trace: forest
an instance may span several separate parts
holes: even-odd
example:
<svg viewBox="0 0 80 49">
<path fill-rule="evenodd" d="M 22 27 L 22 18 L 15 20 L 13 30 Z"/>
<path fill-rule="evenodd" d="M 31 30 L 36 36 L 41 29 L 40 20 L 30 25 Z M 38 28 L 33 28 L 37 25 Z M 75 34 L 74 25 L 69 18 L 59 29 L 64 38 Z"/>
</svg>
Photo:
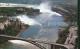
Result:
<svg viewBox="0 0 80 49">
<path fill-rule="evenodd" d="M 34 13 L 39 13 L 39 9 L 28 8 L 22 7 L 0 7 L 0 16 L 8 17 L 9 16 L 15 16 L 21 14 L 34 15 L 36 14 Z"/>
</svg>

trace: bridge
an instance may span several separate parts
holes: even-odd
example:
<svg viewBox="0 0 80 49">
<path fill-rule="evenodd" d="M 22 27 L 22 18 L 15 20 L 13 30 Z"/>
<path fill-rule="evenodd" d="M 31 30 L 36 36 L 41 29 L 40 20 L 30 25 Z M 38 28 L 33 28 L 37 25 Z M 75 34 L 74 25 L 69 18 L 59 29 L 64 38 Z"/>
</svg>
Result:
<svg viewBox="0 0 80 49">
<path fill-rule="evenodd" d="M 40 48 L 41 49 L 47 49 L 38 43 L 48 44 L 51 45 L 51 49 L 54 49 L 54 47 L 58 47 L 57 46 L 61 48 L 61 49 L 65 49 L 63 48 L 68 49 L 65 44 L 60 44 L 52 42 L 44 41 L 34 39 L 26 38 L 17 37 L 5 35 L 0 35 L 0 37 L 4 37 L 9 39 L 7 40 L 12 40 L 10 39 L 15 40 L 22 40 L 30 43 Z"/>
</svg>

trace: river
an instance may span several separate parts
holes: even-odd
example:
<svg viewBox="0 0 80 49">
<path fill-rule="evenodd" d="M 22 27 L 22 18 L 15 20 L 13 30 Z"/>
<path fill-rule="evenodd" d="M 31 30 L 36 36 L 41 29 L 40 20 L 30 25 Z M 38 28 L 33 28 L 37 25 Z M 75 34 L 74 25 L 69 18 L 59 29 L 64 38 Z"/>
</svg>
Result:
<svg viewBox="0 0 80 49">
<path fill-rule="evenodd" d="M 69 25 L 64 22 L 61 22 L 65 19 L 62 17 L 63 16 L 55 12 L 51 11 L 51 6 L 47 3 L 42 3 L 39 5 L 36 6 L 38 7 L 34 6 L 28 6 L 31 7 L 35 8 L 40 9 L 41 14 L 40 14 L 36 16 L 33 17 L 35 18 L 30 18 L 29 16 L 25 15 L 19 15 L 15 17 L 18 18 L 19 18 L 21 22 L 25 23 L 26 24 L 30 25 L 30 28 L 26 29 L 19 37 L 26 38 L 39 39 L 40 40 L 52 42 L 56 42 L 56 41 L 58 38 L 58 27 L 61 26 L 65 26 Z M 39 49 L 39 48 L 27 42 L 18 40 L 10 40 L 10 43 L 9 43 L 3 47 L 1 48 L 4 49 Z"/>
</svg>

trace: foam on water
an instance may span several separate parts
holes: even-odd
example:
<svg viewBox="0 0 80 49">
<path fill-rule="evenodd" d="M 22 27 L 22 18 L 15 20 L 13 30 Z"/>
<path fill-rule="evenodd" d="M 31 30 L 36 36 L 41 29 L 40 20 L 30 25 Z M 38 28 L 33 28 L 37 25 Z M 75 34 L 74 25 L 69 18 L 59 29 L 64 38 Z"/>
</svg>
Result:
<svg viewBox="0 0 80 49">
<path fill-rule="evenodd" d="M 42 14 L 43 16 L 43 12 L 44 13 L 48 14 L 48 17 L 52 17 L 50 16 L 55 15 L 61 16 L 62 15 L 55 12 L 51 11 L 51 7 L 49 3 L 47 2 L 43 3 L 39 4 L 41 5 L 28 5 L 30 4 L 26 5 L 26 7 L 31 8 L 32 7 L 38 9 L 40 9 L 40 11 Z M 39 24 L 41 23 L 35 21 L 35 20 L 30 18 L 26 15 L 27 16 L 23 15 L 19 15 L 21 16 L 17 16 L 17 18 L 21 19 L 19 20 L 26 24 L 30 25 L 34 25 Z"/>
<path fill-rule="evenodd" d="M 20 15 L 16 17 L 19 18 L 21 22 L 29 25 L 32 25 L 41 24 L 35 20 L 30 18 L 26 15 Z"/>
<path fill-rule="evenodd" d="M 29 5 L 29 4 L 25 6 L 28 8 L 32 8 L 30 7 L 37 9 L 35 8 L 40 9 L 40 12 L 44 13 L 45 12 L 50 13 L 52 15 L 57 14 L 55 15 L 62 16 L 61 14 L 51 11 L 51 4 L 48 2 L 44 2 L 39 5 L 34 4 L 36 5 Z"/>
<path fill-rule="evenodd" d="M 51 11 L 51 5 L 47 2 L 43 3 L 42 3 L 36 8 L 40 9 L 40 12 L 45 13 L 46 12 L 50 14 L 50 16 L 55 14 L 59 16 L 60 16 L 62 15 L 55 12 Z"/>
</svg>

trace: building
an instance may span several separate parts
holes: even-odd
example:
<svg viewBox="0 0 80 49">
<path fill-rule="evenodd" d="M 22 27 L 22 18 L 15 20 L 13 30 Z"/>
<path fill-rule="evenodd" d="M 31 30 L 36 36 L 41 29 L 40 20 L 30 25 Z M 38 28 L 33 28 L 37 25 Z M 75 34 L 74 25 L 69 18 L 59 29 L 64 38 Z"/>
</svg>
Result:
<svg viewBox="0 0 80 49">
<path fill-rule="evenodd" d="M 0 23 L 0 29 L 4 29 L 4 27 L 5 27 L 3 23 Z"/>
</svg>

